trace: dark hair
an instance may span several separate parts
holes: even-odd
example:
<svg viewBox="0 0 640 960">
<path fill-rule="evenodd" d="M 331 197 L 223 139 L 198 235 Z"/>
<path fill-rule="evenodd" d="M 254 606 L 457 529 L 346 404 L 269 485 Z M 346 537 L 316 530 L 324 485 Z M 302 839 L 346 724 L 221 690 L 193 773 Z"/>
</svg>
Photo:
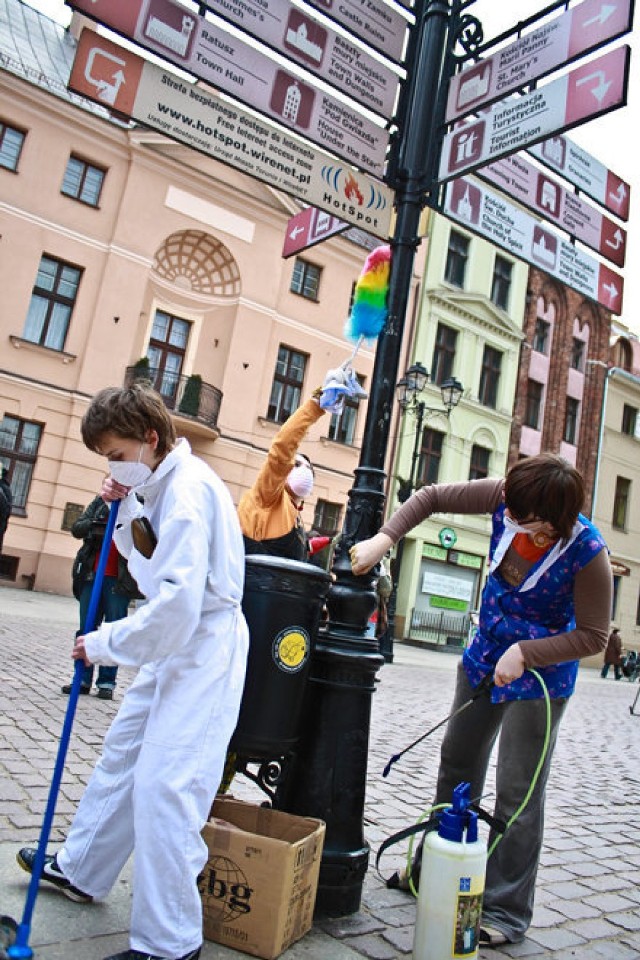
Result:
<svg viewBox="0 0 640 960">
<path fill-rule="evenodd" d="M 521 521 L 535 517 L 550 523 L 562 539 L 568 539 L 584 502 L 584 485 L 581 475 L 568 461 L 557 455 L 546 453 L 523 459 L 516 463 L 507 474 L 504 490 L 505 504 L 514 518 Z"/>
<path fill-rule="evenodd" d="M 307 455 L 300 452 L 296 452 L 294 459 L 295 463 L 295 457 L 298 457 L 304 460 L 310 469 L 315 479 L 315 470 L 313 465 L 310 459 Z"/>
<path fill-rule="evenodd" d="M 176 438 L 174 426 L 161 395 L 148 385 L 141 382 L 136 382 L 126 388 L 109 387 L 99 391 L 93 399 L 82 420 L 81 429 L 83 441 L 88 448 L 94 452 L 101 453 L 99 447 L 105 434 L 111 432 L 121 438 L 135 439 L 145 443 L 150 430 L 155 430 L 158 435 L 157 455 L 164 456 L 173 445 Z"/>
</svg>

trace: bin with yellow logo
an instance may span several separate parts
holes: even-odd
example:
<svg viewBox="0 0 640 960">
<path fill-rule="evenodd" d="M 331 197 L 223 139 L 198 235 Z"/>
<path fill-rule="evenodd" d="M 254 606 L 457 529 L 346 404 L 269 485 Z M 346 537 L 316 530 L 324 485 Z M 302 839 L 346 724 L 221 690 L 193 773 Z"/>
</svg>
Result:
<svg viewBox="0 0 640 960">
<path fill-rule="evenodd" d="M 325 599 L 331 583 L 329 574 L 312 564 L 265 555 L 248 555 L 246 559 L 245 586 L 242 607 L 249 626 L 250 640 L 246 679 L 238 723 L 229 748 L 242 758 L 260 760 L 284 756 L 294 749 L 299 739 L 303 700 L 317 631 Z"/>
</svg>

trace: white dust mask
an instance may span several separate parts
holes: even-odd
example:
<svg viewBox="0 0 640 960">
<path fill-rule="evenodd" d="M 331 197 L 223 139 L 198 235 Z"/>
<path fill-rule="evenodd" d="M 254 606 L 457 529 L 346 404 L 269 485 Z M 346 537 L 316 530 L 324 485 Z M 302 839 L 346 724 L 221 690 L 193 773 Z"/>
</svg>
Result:
<svg viewBox="0 0 640 960">
<path fill-rule="evenodd" d="M 520 533 L 524 533 L 530 535 L 535 532 L 528 526 L 521 525 L 511 518 L 505 515 L 503 519 L 504 525 L 507 532 L 515 534 Z"/>
<path fill-rule="evenodd" d="M 292 493 L 297 497 L 301 499 L 307 498 L 312 492 L 314 483 L 312 471 L 308 465 L 298 464 L 290 472 L 287 479 L 287 484 Z"/>
<path fill-rule="evenodd" d="M 129 488 L 135 488 L 146 482 L 151 476 L 153 472 L 149 466 L 140 460 L 144 443 L 142 443 L 140 449 L 137 461 L 108 461 L 108 465 L 111 477 L 118 483 Z"/>
</svg>

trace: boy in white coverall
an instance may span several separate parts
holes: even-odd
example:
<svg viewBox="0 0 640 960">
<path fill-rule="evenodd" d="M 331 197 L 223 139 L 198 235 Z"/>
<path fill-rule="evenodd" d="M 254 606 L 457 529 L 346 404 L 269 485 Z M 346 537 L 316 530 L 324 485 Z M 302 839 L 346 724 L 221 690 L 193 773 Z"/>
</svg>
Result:
<svg viewBox="0 0 640 960">
<path fill-rule="evenodd" d="M 192 453 L 185 438 L 176 442 L 173 425 L 162 398 L 149 387 L 138 383 L 126 389 L 108 388 L 96 394 L 81 423 L 84 445 L 108 458 L 110 475 L 101 492 L 106 501 L 121 499 L 114 540 L 148 601 L 131 615 L 76 639 L 73 657 L 89 663 L 140 667 L 105 738 L 103 752 L 81 800 L 66 841 L 55 856 L 47 856 L 42 876 L 72 899 L 82 902 L 107 896 L 131 853 L 135 850 L 130 948 L 106 960 L 197 960 L 202 943 L 202 911 L 196 880 L 207 860 L 207 848 L 200 835 L 221 778 L 227 745 L 236 725 L 245 673 L 249 634 L 241 608 L 244 572 L 244 550 L 236 511 L 229 492 L 215 473 Z M 26 847 L 17 854 L 20 865 L 31 872 L 37 851 Z M 153 530 L 142 528 L 139 517 L 146 516 Z"/>
</svg>

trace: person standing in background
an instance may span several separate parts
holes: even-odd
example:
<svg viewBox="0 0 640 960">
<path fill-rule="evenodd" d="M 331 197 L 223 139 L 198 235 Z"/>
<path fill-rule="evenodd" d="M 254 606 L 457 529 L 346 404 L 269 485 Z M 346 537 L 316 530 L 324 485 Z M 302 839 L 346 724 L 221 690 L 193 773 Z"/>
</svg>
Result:
<svg viewBox="0 0 640 960">
<path fill-rule="evenodd" d="M 0 481 L 0 556 L 2 553 L 4 535 L 7 529 L 9 517 L 11 516 L 13 504 L 13 497 L 9 481 L 9 473 L 7 468 L 3 466 Z"/>
<path fill-rule="evenodd" d="M 622 676 L 622 671 L 621 667 L 623 659 L 623 651 L 621 635 L 618 628 L 614 626 L 609 636 L 604 656 L 604 664 L 601 673 L 601 678 L 606 678 L 608 674 L 610 666 L 614 666 L 614 672 L 615 680 L 620 680 Z"/>
<path fill-rule="evenodd" d="M 72 571 L 73 592 L 80 605 L 80 628 L 76 636 L 86 631 L 86 620 L 110 508 L 101 497 L 97 495 L 71 527 L 72 536 L 84 541 L 75 559 Z M 97 628 L 102 622 L 111 623 L 126 617 L 130 601 L 142 597 L 134 580 L 129 573 L 126 561 L 112 541 L 107 559 L 96 615 L 96 621 L 93 627 Z M 118 667 L 110 665 L 99 665 L 96 684 L 98 699 L 112 700 L 115 687 Z M 90 694 L 94 671 L 93 665 L 86 665 L 83 671 L 80 693 L 86 695 Z M 68 695 L 71 691 L 71 684 L 64 684 L 62 692 Z"/>
</svg>

